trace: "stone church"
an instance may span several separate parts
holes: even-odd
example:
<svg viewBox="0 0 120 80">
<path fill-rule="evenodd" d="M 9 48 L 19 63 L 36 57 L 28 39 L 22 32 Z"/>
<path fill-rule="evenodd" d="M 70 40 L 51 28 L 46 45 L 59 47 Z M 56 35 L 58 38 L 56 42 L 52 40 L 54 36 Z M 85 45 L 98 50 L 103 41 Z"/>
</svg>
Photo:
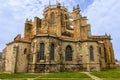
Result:
<svg viewBox="0 0 120 80">
<path fill-rule="evenodd" d="M 68 9 L 63 6 L 62 7 L 60 3 L 55 4 L 57 5 L 48 5 L 43 11 L 43 18 L 41 19 L 37 17 L 34 17 L 34 21 L 26 19 L 24 31 L 24 37 L 21 38 L 21 35 L 19 34 L 15 37 L 13 41 L 9 43 L 7 43 L 7 47 L 3 50 L 2 59 L 2 70 L 3 72 L 16 73 L 43 73 L 54 72 L 73 71 L 99 71 L 106 68 L 115 68 L 115 62 L 114 53 L 111 41 L 111 36 L 106 34 L 101 36 L 97 35 L 92 35 L 91 33 L 91 29 L 90 24 L 87 23 L 87 18 L 82 16 L 81 17 L 79 5 L 75 7 L 73 7 L 73 11 L 69 13 Z"/>
</svg>

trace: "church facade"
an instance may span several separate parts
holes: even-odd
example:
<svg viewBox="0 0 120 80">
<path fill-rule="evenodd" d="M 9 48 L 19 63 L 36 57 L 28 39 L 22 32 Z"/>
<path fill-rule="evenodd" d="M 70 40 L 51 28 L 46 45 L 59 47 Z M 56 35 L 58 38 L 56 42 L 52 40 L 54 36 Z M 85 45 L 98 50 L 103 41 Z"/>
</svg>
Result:
<svg viewBox="0 0 120 80">
<path fill-rule="evenodd" d="M 91 34 L 91 29 L 90 24 L 87 23 L 87 18 L 81 16 L 80 11 L 79 4 L 75 7 L 73 7 L 73 11 L 72 12 L 68 12 L 68 10 L 63 6 L 59 3 L 55 5 L 50 5 L 44 9 L 43 16 L 44 14 L 44 18 L 41 19 L 37 17 L 34 17 L 34 21 L 26 19 L 24 31 L 24 36 L 22 39 L 20 34 L 17 35 L 12 42 L 8 43 L 6 47 L 3 51 L 2 58 L 2 71 L 4 72 L 17 73 L 35 73 L 52 72 L 73 71 L 99 71 L 106 68 L 115 68 L 115 62 L 114 53 L 111 41 L 111 37 L 107 35 L 100 36 L 98 35 L 96 36 Z"/>
</svg>

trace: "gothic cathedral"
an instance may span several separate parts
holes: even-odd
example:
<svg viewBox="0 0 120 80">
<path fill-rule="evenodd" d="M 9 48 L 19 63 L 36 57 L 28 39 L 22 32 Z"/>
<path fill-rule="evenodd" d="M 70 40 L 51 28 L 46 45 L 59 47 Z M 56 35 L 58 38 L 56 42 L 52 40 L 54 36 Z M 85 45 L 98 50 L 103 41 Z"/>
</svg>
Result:
<svg viewBox="0 0 120 80">
<path fill-rule="evenodd" d="M 66 8 L 59 3 L 55 4 L 57 5 L 50 5 L 44 9 L 43 13 L 44 17 L 41 19 L 37 17 L 34 17 L 34 21 L 26 19 L 24 31 L 24 36 L 22 39 L 20 34 L 17 35 L 12 42 L 8 43 L 6 48 L 3 50 L 2 61 L 2 71 L 4 72 L 17 73 L 44 73 L 53 72 L 74 71 L 99 71 L 106 68 L 115 68 L 115 62 L 114 53 L 111 41 L 111 36 L 107 35 L 100 36 L 98 35 L 96 36 L 91 34 L 91 29 L 90 24 L 87 23 L 87 18 L 82 16 L 81 17 L 79 5 L 78 4 L 75 8 L 74 6 L 72 12 L 68 12 L 67 8 Z"/>
</svg>

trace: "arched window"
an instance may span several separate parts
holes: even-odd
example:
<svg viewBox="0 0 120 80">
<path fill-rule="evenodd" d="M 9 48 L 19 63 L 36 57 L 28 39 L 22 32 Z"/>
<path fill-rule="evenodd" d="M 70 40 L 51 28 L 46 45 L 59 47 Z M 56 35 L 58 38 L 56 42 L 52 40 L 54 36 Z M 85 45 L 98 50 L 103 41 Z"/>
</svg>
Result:
<svg viewBox="0 0 120 80">
<path fill-rule="evenodd" d="M 94 57 L 93 46 L 90 46 L 89 50 L 90 56 L 90 61 L 94 61 Z"/>
<path fill-rule="evenodd" d="M 54 44 L 51 44 L 50 53 L 50 60 L 54 60 Z"/>
<path fill-rule="evenodd" d="M 27 54 L 27 49 L 25 47 L 24 52 L 24 54 Z"/>
<path fill-rule="evenodd" d="M 105 46 L 104 48 L 104 54 L 105 62 L 107 62 L 106 50 Z"/>
<path fill-rule="evenodd" d="M 40 60 L 44 60 L 44 43 L 40 43 L 40 49 L 39 58 Z"/>
<path fill-rule="evenodd" d="M 55 22 L 55 15 L 52 11 L 51 15 L 51 19 L 50 20 L 51 24 L 54 24 Z"/>
<path fill-rule="evenodd" d="M 67 46 L 66 48 L 65 55 L 65 60 L 68 61 L 72 61 L 72 50 L 71 46 Z"/>
</svg>

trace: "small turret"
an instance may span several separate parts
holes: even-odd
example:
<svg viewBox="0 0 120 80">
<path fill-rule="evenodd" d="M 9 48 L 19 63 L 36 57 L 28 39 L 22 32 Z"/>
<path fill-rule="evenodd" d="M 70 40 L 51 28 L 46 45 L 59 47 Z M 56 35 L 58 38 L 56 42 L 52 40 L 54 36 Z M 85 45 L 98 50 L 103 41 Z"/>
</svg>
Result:
<svg viewBox="0 0 120 80">
<path fill-rule="evenodd" d="M 75 6 L 73 6 L 73 12 L 75 10 Z"/>
</svg>

